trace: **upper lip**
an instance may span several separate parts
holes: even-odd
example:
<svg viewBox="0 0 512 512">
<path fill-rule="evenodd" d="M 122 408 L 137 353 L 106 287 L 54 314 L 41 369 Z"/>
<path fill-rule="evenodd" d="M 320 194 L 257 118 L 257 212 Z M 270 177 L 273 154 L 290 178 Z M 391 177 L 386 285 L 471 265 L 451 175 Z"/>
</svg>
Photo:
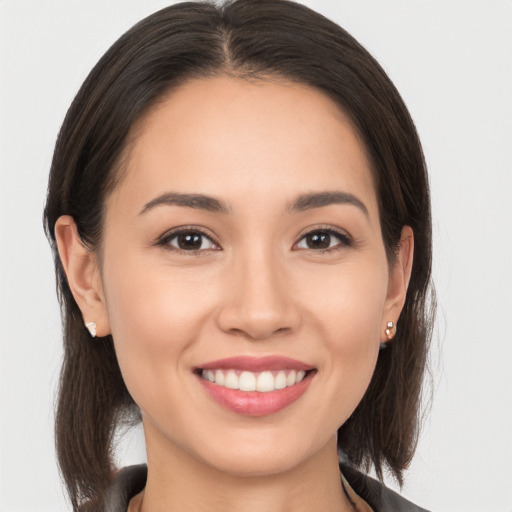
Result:
<svg viewBox="0 0 512 512">
<path fill-rule="evenodd" d="M 288 369 L 308 371 L 314 369 L 314 366 L 285 356 L 266 356 L 262 357 L 250 356 L 236 356 L 208 362 L 197 366 L 198 369 L 229 369 L 254 372 L 255 373 L 270 370 L 284 370 Z"/>
</svg>

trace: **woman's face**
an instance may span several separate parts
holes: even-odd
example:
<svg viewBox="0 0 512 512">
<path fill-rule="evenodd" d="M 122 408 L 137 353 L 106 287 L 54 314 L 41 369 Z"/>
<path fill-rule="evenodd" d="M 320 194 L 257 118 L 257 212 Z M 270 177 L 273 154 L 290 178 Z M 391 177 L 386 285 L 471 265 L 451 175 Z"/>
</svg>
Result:
<svg viewBox="0 0 512 512">
<path fill-rule="evenodd" d="M 400 261 L 389 268 L 381 234 L 376 196 L 368 159 L 348 119 L 328 97 L 310 87 L 282 81 L 248 82 L 230 77 L 191 81 L 173 92 L 138 123 L 122 169 L 122 180 L 107 199 L 103 240 L 100 295 L 106 318 L 97 325 L 99 334 L 112 333 L 122 373 L 130 393 L 142 410 L 149 454 L 176 453 L 225 472 L 241 474 L 270 474 L 282 471 L 334 447 L 337 429 L 353 412 L 369 385 L 388 319 L 396 322 L 403 299 L 404 273 Z"/>
</svg>

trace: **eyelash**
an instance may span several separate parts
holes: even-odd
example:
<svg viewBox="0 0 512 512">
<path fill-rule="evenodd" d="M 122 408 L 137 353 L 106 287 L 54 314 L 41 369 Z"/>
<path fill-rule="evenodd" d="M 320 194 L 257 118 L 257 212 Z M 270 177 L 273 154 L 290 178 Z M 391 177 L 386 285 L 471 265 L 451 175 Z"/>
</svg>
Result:
<svg viewBox="0 0 512 512">
<path fill-rule="evenodd" d="M 207 250 L 219 250 L 220 246 L 213 238 L 213 237 L 202 229 L 194 226 L 184 226 L 167 232 L 160 237 L 155 244 L 155 245 L 171 251 L 175 251 L 181 254 L 192 255 L 201 255 Z M 185 235 L 188 234 L 196 234 L 209 240 L 214 246 L 219 247 L 217 249 L 184 250 L 174 246 L 170 242 L 181 235 Z"/>
<path fill-rule="evenodd" d="M 191 255 L 200 255 L 205 253 L 205 251 L 216 250 L 221 250 L 220 245 L 213 238 L 213 237 L 202 229 L 194 226 L 185 226 L 173 230 L 164 234 L 158 239 L 154 245 L 159 246 L 167 250 L 174 251 L 182 254 Z M 300 236 L 299 240 L 292 246 L 298 250 L 309 250 L 318 254 L 330 253 L 338 251 L 345 247 L 349 247 L 353 245 L 353 241 L 347 233 L 332 227 L 320 227 L 322 226 L 310 230 Z M 180 235 L 192 234 L 199 235 L 209 240 L 215 247 L 214 249 L 184 250 L 170 244 L 170 242 L 180 236 Z M 336 237 L 340 242 L 334 246 L 323 249 L 300 248 L 296 247 L 307 237 L 319 233 L 325 234 Z"/>
<path fill-rule="evenodd" d="M 294 248 L 307 237 L 316 234 L 320 233 L 325 234 L 336 237 L 340 242 L 332 247 L 330 247 L 323 249 L 315 249 L 305 248 L 317 254 L 332 253 L 343 249 L 344 248 L 353 246 L 353 241 L 351 237 L 345 232 L 334 228 L 325 226 L 325 227 L 320 226 L 316 228 L 312 229 L 301 235 L 297 243 L 294 244 Z"/>
</svg>

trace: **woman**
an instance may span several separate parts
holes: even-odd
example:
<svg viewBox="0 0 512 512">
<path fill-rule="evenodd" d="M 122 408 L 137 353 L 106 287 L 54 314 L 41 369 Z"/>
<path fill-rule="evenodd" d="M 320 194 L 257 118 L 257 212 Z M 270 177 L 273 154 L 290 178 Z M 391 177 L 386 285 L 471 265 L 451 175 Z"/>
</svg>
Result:
<svg viewBox="0 0 512 512">
<path fill-rule="evenodd" d="M 75 510 L 279 510 L 421 510 L 355 470 L 373 467 L 380 478 L 386 468 L 400 481 L 414 451 L 420 390 L 431 324 L 426 306 L 431 264 L 431 235 L 428 184 L 421 148 L 412 121 L 397 91 L 372 57 L 344 30 L 304 6 L 282 0 L 240 0 L 218 7 L 205 3 L 176 4 L 145 19 L 118 40 L 93 69 L 68 111 L 54 153 L 44 220 L 54 252 L 65 327 L 65 350 L 56 427 L 59 462 Z M 148 465 L 115 472 L 112 460 L 112 440 L 117 425 L 143 418 Z"/>
</svg>

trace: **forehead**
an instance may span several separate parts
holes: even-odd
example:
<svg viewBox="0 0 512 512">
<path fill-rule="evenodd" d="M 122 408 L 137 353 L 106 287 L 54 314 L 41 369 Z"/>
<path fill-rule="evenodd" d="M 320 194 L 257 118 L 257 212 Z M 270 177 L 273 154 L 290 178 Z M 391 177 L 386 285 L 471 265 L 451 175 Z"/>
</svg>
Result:
<svg viewBox="0 0 512 512">
<path fill-rule="evenodd" d="M 226 77 L 191 80 L 172 91 L 158 102 L 134 127 L 124 163 L 123 178 L 112 195 L 128 194 L 132 204 L 168 191 L 222 195 L 279 197 L 285 202 L 298 193 L 334 189 L 365 195 L 370 209 L 376 204 L 372 175 L 368 158 L 349 117 L 326 95 L 312 87 L 277 79 L 251 81 Z"/>
</svg>

